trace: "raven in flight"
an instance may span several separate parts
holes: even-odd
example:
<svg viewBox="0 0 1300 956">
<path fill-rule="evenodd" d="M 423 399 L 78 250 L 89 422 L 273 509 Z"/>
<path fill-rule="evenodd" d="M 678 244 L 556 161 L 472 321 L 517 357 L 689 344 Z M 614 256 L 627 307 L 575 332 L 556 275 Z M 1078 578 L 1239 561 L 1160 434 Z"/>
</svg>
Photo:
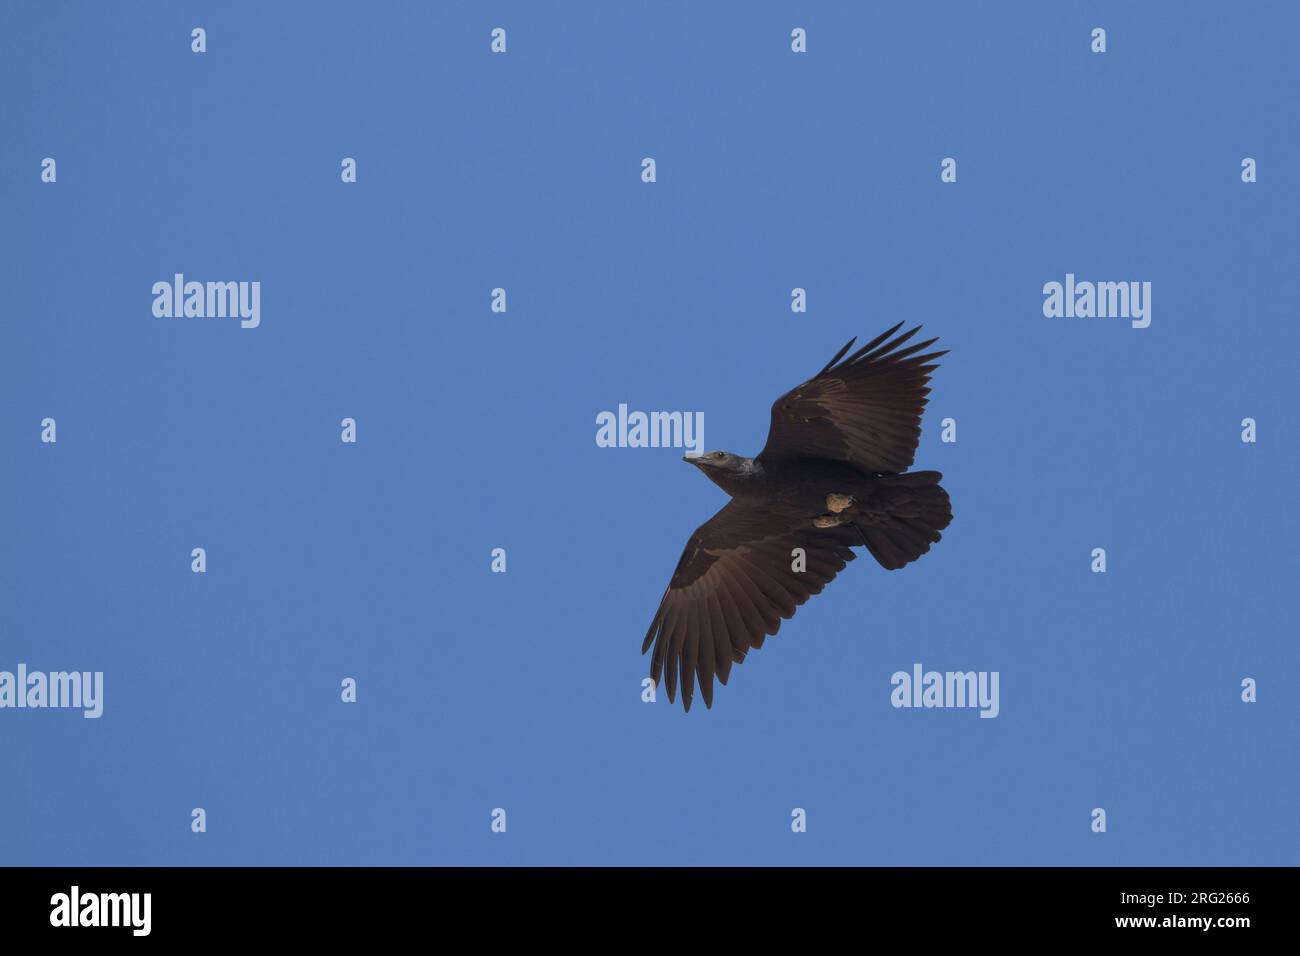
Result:
<svg viewBox="0 0 1300 956">
<path fill-rule="evenodd" d="M 712 706 L 714 675 L 725 686 L 732 666 L 776 631 L 810 596 L 819 593 L 855 556 L 851 548 L 863 545 L 886 570 L 899 569 L 927 552 L 953 518 L 948 494 L 938 485 L 943 475 L 933 471 L 905 472 L 913 463 L 930 376 L 944 351 L 924 352 L 937 338 L 902 348 L 920 327 L 894 337 L 902 322 L 843 359 L 856 340 L 850 340 L 818 374 L 779 398 L 772 407 L 768 443 L 755 459 L 720 451 L 684 457 L 732 497 L 729 502 L 690 537 L 645 638 L 642 653 L 654 646 L 649 673 L 657 687 L 665 671 L 669 700 L 674 702 L 680 673 L 683 706 L 690 711 L 696 677 L 707 708 Z"/>
</svg>

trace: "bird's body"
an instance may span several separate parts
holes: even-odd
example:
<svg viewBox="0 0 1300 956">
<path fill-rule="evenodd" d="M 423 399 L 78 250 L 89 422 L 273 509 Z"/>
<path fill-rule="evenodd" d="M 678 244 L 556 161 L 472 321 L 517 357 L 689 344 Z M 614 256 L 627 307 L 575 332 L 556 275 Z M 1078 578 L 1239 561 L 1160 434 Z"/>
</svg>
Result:
<svg viewBox="0 0 1300 956">
<path fill-rule="evenodd" d="M 890 340 L 898 325 L 840 362 L 853 343 L 846 345 L 819 374 L 781 397 L 773 406 L 768 445 L 753 459 L 720 451 L 687 458 L 730 496 L 731 501 L 691 536 L 645 638 L 643 652 L 654 646 L 650 674 L 657 684 L 664 673 L 670 700 L 674 699 L 680 674 L 684 707 L 689 710 L 697 677 L 707 706 L 711 706 L 714 675 L 725 685 L 732 666 L 766 638 L 853 559 L 852 547 L 864 545 L 884 568 L 897 570 L 926 552 L 951 520 L 951 507 L 937 472 L 908 472 L 916 448 L 932 362 L 944 352 L 917 355 L 935 340 L 900 349 L 917 328 Z"/>
<path fill-rule="evenodd" d="M 764 464 L 754 459 L 740 459 L 742 467 L 735 472 L 707 467 L 707 457 L 703 457 L 705 475 L 734 498 L 762 501 L 769 510 L 805 518 L 810 522 L 827 511 L 826 499 L 829 494 L 848 494 L 863 500 L 872 497 L 876 479 L 864 475 L 848 464 L 822 459 L 801 459 L 779 460 Z"/>
</svg>

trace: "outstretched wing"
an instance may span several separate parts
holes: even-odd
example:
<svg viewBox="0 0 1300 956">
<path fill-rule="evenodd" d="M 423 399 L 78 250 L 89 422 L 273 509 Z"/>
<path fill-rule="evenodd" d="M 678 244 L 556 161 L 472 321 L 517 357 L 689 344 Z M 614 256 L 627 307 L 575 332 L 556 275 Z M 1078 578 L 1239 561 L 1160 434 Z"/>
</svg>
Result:
<svg viewBox="0 0 1300 956">
<path fill-rule="evenodd" d="M 856 532 L 847 527 L 814 529 L 735 498 L 692 534 L 645 638 L 642 653 L 654 645 L 650 673 L 657 686 L 665 670 L 669 700 L 674 701 L 680 672 L 684 708 L 690 710 L 696 677 L 706 706 L 712 707 L 714 675 L 725 686 L 733 663 L 740 663 L 751 647 L 757 648 L 812 595 L 819 593 L 854 556 L 849 545 L 863 543 Z M 793 549 L 803 548 L 803 569 L 798 571 Z"/>
<path fill-rule="evenodd" d="M 866 474 L 892 474 L 904 472 L 911 466 L 920 435 L 920 420 L 930 391 L 928 384 L 935 362 L 946 350 L 922 354 L 937 338 L 900 348 L 920 330 L 919 326 L 891 340 L 900 323 L 841 361 L 856 340 L 850 340 L 816 376 L 782 396 L 772 405 L 770 430 L 766 445 L 758 457 L 760 462 L 786 458 L 818 458 L 847 462 Z"/>
</svg>

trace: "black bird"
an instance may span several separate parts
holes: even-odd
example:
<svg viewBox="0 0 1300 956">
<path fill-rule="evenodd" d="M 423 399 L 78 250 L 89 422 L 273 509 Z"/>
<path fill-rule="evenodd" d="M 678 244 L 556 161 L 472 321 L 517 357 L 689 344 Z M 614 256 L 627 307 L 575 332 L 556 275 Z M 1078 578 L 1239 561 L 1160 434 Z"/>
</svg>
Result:
<svg viewBox="0 0 1300 956">
<path fill-rule="evenodd" d="M 850 548 L 863 545 L 886 570 L 899 569 L 927 552 L 953 518 L 949 498 L 939 484 L 942 474 L 930 470 L 908 473 L 917 447 L 930 376 L 944 350 L 922 354 L 937 338 L 902 348 L 920 327 L 894 337 L 902 322 L 843 359 L 856 340 L 850 340 L 818 374 L 774 402 L 767 444 L 755 459 L 720 451 L 685 458 L 731 496 L 731 501 L 691 535 L 644 640 L 643 654 L 654 644 L 650 673 L 657 687 L 665 671 L 669 700 L 674 702 L 680 673 L 683 706 L 690 711 L 696 677 L 707 708 L 712 706 L 714 676 L 725 686 L 732 666 L 772 634 L 856 556 Z"/>
</svg>

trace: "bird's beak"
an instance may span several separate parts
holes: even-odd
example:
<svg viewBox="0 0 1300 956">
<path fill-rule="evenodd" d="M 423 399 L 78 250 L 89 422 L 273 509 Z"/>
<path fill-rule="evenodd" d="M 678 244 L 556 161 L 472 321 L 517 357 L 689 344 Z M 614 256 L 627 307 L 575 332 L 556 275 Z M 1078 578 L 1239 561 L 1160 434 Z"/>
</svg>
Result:
<svg viewBox="0 0 1300 956">
<path fill-rule="evenodd" d="M 698 466 L 703 463 L 701 457 L 697 455 L 684 455 L 681 459 L 685 462 Z"/>
</svg>

